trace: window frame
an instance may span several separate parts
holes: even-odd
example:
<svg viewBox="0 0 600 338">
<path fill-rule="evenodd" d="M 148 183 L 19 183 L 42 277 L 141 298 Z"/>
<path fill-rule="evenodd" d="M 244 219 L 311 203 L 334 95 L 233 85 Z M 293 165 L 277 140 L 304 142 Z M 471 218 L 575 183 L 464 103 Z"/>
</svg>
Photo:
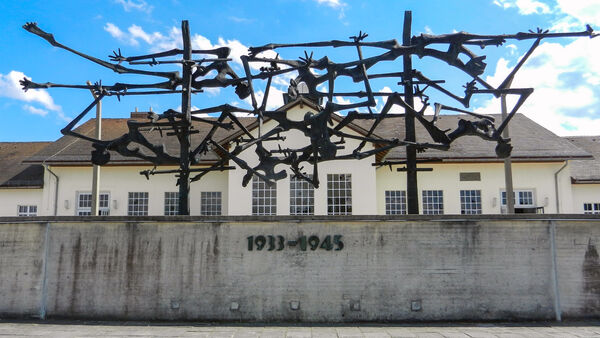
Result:
<svg viewBox="0 0 600 338">
<path fill-rule="evenodd" d="M 149 193 L 147 192 L 128 192 L 127 207 L 127 215 L 130 216 L 147 216 L 149 213 Z M 145 207 L 145 210 L 132 210 L 132 205 L 131 203 L 133 199 L 138 200 L 145 201 L 145 203 L 142 203 L 142 207 Z M 143 196 L 141 197 L 137 197 L 134 195 L 132 198 L 132 194 L 141 194 Z"/>
<path fill-rule="evenodd" d="M 407 215 L 407 203 L 406 190 L 385 190 L 384 193 L 385 215 Z"/>
<path fill-rule="evenodd" d="M 424 189 L 422 192 L 422 213 L 425 215 L 444 215 L 444 207 L 443 190 L 435 190 Z M 433 194 L 430 197 L 429 194 Z M 440 208 L 436 208 L 437 205 Z"/>
<path fill-rule="evenodd" d="M 201 191 L 200 204 L 200 215 L 205 216 L 218 216 L 222 215 L 222 191 Z M 211 202 L 213 201 L 218 201 L 218 203 L 203 203 L 206 202 Z"/>
<path fill-rule="evenodd" d="M 515 208 L 536 208 L 536 196 L 535 189 L 513 189 L 514 199 L 515 202 L 514 205 Z M 521 193 L 531 193 L 531 204 L 522 204 Z M 501 189 L 500 196 L 500 203 L 501 207 L 506 207 L 506 191 Z"/>
<path fill-rule="evenodd" d="M 277 215 L 277 183 L 270 185 L 259 177 L 255 175 L 252 178 L 251 195 L 252 202 L 251 209 L 252 215 L 259 216 L 268 216 Z"/>
<path fill-rule="evenodd" d="M 19 204 L 21 205 L 17 205 L 17 216 L 20 217 L 32 217 L 37 216 L 37 205 L 29 205 Z M 21 212 L 21 208 L 26 208 L 26 210 L 22 211 Z"/>
<path fill-rule="evenodd" d="M 346 173 L 341 174 L 327 174 L 327 215 L 352 215 L 352 174 Z"/>
<path fill-rule="evenodd" d="M 306 180 L 292 176 L 290 179 L 290 185 L 289 189 L 290 195 L 289 210 L 291 215 L 314 215 L 314 210 L 315 206 L 314 199 L 315 190 L 313 185 Z M 308 175 L 311 180 L 313 175 Z M 300 200 L 300 204 L 296 203 Z"/>
<path fill-rule="evenodd" d="M 75 216 L 92 216 L 91 213 L 92 193 L 88 191 L 77 191 L 75 201 L 76 205 L 75 206 Z M 99 193 L 99 208 L 100 216 L 110 216 L 110 192 L 105 191 Z M 81 207 L 80 204 L 80 200 L 82 195 L 89 195 L 89 206 Z M 105 202 L 105 206 L 102 206 L 103 202 Z"/>
<path fill-rule="evenodd" d="M 165 191 L 163 197 L 164 195 L 163 204 L 163 214 L 166 216 L 174 216 L 179 215 L 179 192 L 167 191 Z"/>
<path fill-rule="evenodd" d="M 482 206 L 481 189 L 461 189 L 459 193 L 461 212 L 462 215 L 482 214 Z M 473 198 L 477 199 L 473 202 Z"/>
<path fill-rule="evenodd" d="M 583 208 L 584 214 L 600 214 L 600 203 L 594 202 L 584 202 L 583 204 Z M 586 207 L 589 206 L 589 210 L 586 210 Z"/>
</svg>

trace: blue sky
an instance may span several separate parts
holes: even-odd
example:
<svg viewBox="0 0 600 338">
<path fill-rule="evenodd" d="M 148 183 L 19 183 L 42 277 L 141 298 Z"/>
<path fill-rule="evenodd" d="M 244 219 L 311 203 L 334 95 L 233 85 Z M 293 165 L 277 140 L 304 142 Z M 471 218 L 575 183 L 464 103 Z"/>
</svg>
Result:
<svg viewBox="0 0 600 338">
<path fill-rule="evenodd" d="M 458 31 L 487 34 L 515 33 L 539 27 L 555 31 L 582 30 L 587 23 L 600 30 L 600 2 L 596 0 L 423 0 L 381 1 L 303 0 L 245 1 L 122 0 L 82 1 L 23 0 L 0 2 L 0 24 L 2 28 L 0 56 L 0 141 L 47 141 L 59 138 L 61 129 L 91 102 L 91 94 L 87 90 L 58 89 L 21 91 L 18 82 L 24 75 L 36 82 L 79 84 L 101 80 L 105 83 L 148 81 L 129 75 L 119 75 L 65 51 L 52 47 L 44 40 L 23 30 L 20 26 L 29 21 L 37 22 L 42 29 L 53 34 L 58 41 L 82 52 L 107 60 L 110 53 L 118 48 L 127 56 L 142 54 L 173 48 L 181 44 L 178 32 L 181 20 L 189 20 L 194 46 L 202 48 L 226 45 L 231 46 L 234 57 L 244 54 L 248 46 L 257 46 L 272 42 L 305 42 L 337 39 L 343 40 L 361 31 L 369 33 L 368 41 L 395 39 L 401 40 L 404 10 L 413 10 L 413 33 L 443 34 Z M 515 80 L 512 87 L 533 87 L 537 90 L 520 111 L 559 135 L 600 135 L 600 38 L 545 40 Z M 497 85 L 531 43 L 509 41 L 499 48 L 474 49 L 475 53 L 487 55 L 484 78 Z M 179 96 L 163 97 L 126 97 L 119 102 L 114 96 L 103 100 L 103 116 L 108 117 L 127 117 L 133 109 L 161 111 L 181 106 Z M 433 79 L 446 79 L 449 87 L 458 91 L 467 80 L 444 64 L 415 59 L 415 67 Z M 226 103 L 249 107 L 247 102 L 241 101 L 227 89 L 209 91 L 193 96 L 193 106 L 201 108 Z M 478 112 L 499 113 L 499 103 L 495 99 L 482 97 L 474 100 L 471 108 Z M 275 107 L 281 103 L 279 91 L 286 91 L 285 83 L 276 83 L 271 90 L 269 106 Z M 402 91 L 394 81 L 374 83 L 374 90 Z M 343 59 L 346 55 L 340 50 L 315 50 L 315 57 L 327 56 Z M 401 72 L 401 62 L 395 62 L 384 70 Z M 298 58 L 303 50 L 290 50 L 284 58 Z M 457 106 L 456 102 L 443 102 L 444 98 L 432 92 L 432 100 Z M 243 70 L 235 60 L 231 63 L 238 74 L 243 74 Z"/>
</svg>

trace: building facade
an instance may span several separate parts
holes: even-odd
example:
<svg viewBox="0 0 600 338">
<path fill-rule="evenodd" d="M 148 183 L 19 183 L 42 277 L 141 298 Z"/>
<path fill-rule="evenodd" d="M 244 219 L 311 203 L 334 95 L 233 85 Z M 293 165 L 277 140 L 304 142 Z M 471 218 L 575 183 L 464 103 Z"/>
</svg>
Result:
<svg viewBox="0 0 600 338">
<path fill-rule="evenodd" d="M 600 136 L 580 136 L 578 137 L 567 137 L 567 139 L 576 145 L 587 151 L 594 156 L 594 160 L 575 160 L 571 161 L 571 179 L 574 203 L 573 213 L 600 214 Z"/>
<path fill-rule="evenodd" d="M 200 180 L 191 184 L 190 197 L 190 214 L 195 215 L 375 215 L 406 213 L 406 173 L 401 171 L 402 165 L 376 166 L 383 161 L 402 161 L 405 157 L 404 149 L 400 147 L 368 158 L 322 162 L 318 167 L 320 186 L 315 188 L 307 182 L 288 176 L 271 187 L 255 176 L 245 188 L 241 183 L 246 171 L 230 161 L 235 170 L 210 172 Z M 595 163 L 593 152 L 570 139 L 559 137 L 518 113 L 511 123 L 513 182 L 517 212 L 584 213 L 584 203 L 592 203 L 591 211 L 600 210 L 600 174 L 594 183 L 580 184 L 574 176 L 584 163 Z M 89 215 L 91 211 L 92 166 L 90 160 L 91 145 L 85 141 L 65 136 L 55 142 L 38 145 L 39 149 L 20 154 L 19 169 L 0 175 L 0 216 L 33 215 Z M 430 150 L 419 154 L 419 159 L 428 161 L 418 165 L 434 170 L 418 172 L 419 211 L 424 214 L 499 214 L 505 212 L 506 197 L 503 161 L 495 158 L 494 144 L 473 136 L 466 136 L 453 143 L 449 151 Z M 112 154 L 111 162 L 101 168 L 100 189 L 100 211 L 102 215 L 173 215 L 177 213 L 178 193 L 175 176 L 169 175 L 156 175 L 147 180 L 139 171 L 153 168 L 149 163 Z M 301 98 L 278 109 L 292 120 L 302 120 L 307 112 L 316 112 L 318 108 L 307 100 Z M 400 119 L 388 119 L 374 133 L 383 138 L 403 138 L 404 126 Z M 103 139 L 115 138 L 126 132 L 126 119 L 103 119 Z M 307 138 L 300 131 L 286 132 L 282 147 L 296 148 L 307 145 Z M 358 121 L 343 127 L 346 134 L 363 135 L 370 126 L 368 122 Z M 440 127 L 456 128 L 458 119 L 466 115 L 442 115 L 438 122 Z M 238 131 L 216 135 L 223 146 L 231 145 L 242 134 Z M 257 156 L 251 148 L 238 156 L 252 166 L 258 164 Z M 210 152 L 201 159 L 201 165 L 208 166 L 220 159 L 218 153 Z M 346 138 L 341 154 L 349 154 L 360 141 Z M 96 122 L 91 120 L 78 127 L 80 133 L 92 133 Z M 39 184 L 14 188 L 19 175 Z M 257 137 L 258 129 L 254 120 L 241 118 L 252 133 Z M 423 128 L 417 128 L 417 139 L 425 139 L 429 136 Z M 262 131 L 276 127 L 275 121 L 265 120 Z M 177 149 L 176 145 L 165 139 L 167 149 Z M 265 142 L 265 147 L 277 148 L 276 142 Z M 21 173 L 31 167 L 39 168 L 35 172 Z M 306 166 L 303 170 L 311 174 L 313 168 Z M 145 115 L 132 114 L 132 118 L 141 118 Z M 202 126 L 197 126 L 202 138 Z M 373 149 L 369 143 L 364 150 Z M 334 124 L 342 119 L 336 117 Z"/>
</svg>

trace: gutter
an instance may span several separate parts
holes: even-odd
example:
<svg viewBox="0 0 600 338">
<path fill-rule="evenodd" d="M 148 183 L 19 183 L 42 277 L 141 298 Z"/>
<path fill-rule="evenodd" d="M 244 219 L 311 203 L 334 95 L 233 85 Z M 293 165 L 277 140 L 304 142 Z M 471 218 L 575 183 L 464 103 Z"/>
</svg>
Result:
<svg viewBox="0 0 600 338">
<path fill-rule="evenodd" d="M 56 181 L 55 187 L 54 202 L 54 216 L 57 216 L 58 195 L 59 179 L 59 178 L 49 167 L 44 161 L 42 164 L 47 171 L 55 177 Z"/>
<path fill-rule="evenodd" d="M 559 211 L 559 197 L 558 180 L 558 176 L 560 172 L 568 166 L 568 164 L 569 160 L 566 160 L 564 164 L 559 170 L 554 173 L 555 188 L 556 208 L 556 212 L 558 215 Z"/>
</svg>

